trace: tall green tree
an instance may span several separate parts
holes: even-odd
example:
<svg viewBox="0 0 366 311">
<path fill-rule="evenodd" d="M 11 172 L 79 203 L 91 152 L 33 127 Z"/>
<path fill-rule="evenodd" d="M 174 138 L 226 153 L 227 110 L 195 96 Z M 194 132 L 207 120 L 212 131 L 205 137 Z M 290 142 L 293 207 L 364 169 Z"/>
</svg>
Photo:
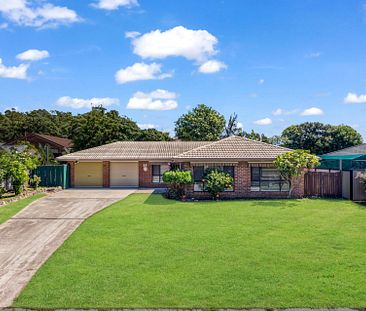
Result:
<svg viewBox="0 0 366 311">
<path fill-rule="evenodd" d="M 169 133 L 160 131 L 155 129 L 144 129 L 142 130 L 141 130 L 136 139 L 138 141 L 169 141 L 173 139 L 169 136 Z"/>
<path fill-rule="evenodd" d="M 107 112 L 105 108 L 99 107 L 94 107 L 91 111 L 77 116 L 73 119 L 72 128 L 72 137 L 75 150 L 79 150 L 93 147 L 117 141 L 130 140 L 134 140 L 138 137 L 140 130 L 136 123 L 129 118 L 119 115 L 118 111 L 114 110 Z"/>
<path fill-rule="evenodd" d="M 293 125 L 285 129 L 282 133 L 282 140 L 284 146 L 294 149 L 301 149 L 308 150 L 312 153 L 320 155 L 323 154 L 362 143 L 362 137 L 358 132 L 349 126 L 342 125 L 338 126 L 334 126 L 317 122 L 308 122 L 297 125 Z"/>
<path fill-rule="evenodd" d="M 175 130 L 177 138 L 182 140 L 205 141 L 211 141 L 218 140 L 222 134 L 224 130 L 225 124 L 225 120 L 224 116 L 212 108 L 207 106 L 202 103 L 195 108 L 183 115 L 176 121 L 175 126 Z"/>
</svg>

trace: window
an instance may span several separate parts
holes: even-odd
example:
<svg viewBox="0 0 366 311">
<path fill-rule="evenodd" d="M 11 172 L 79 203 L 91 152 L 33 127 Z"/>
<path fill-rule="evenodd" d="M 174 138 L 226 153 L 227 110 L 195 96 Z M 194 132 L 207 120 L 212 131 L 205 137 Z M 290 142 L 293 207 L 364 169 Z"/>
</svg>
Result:
<svg viewBox="0 0 366 311">
<path fill-rule="evenodd" d="M 209 168 L 214 168 L 224 172 L 228 174 L 234 178 L 234 166 L 225 166 L 209 165 L 205 166 L 201 165 L 203 166 L 194 166 L 193 169 L 194 189 L 195 192 L 199 192 L 206 191 L 204 182 L 202 180 L 206 169 Z M 234 191 L 234 187 L 224 190 L 227 191 Z"/>
<path fill-rule="evenodd" d="M 152 165 L 152 182 L 155 183 L 163 183 L 163 181 L 162 177 L 164 173 L 164 172 L 169 170 L 169 165 L 165 164 L 167 165 L 163 164 L 165 165 Z"/>
<path fill-rule="evenodd" d="M 194 191 L 201 192 L 199 191 L 204 191 L 204 185 L 202 179 L 203 179 L 204 171 L 204 166 L 194 166 L 193 169 L 194 188 Z"/>
<path fill-rule="evenodd" d="M 284 180 L 279 171 L 273 168 L 269 168 L 251 167 L 251 191 L 288 191 L 289 187 L 288 182 Z"/>
</svg>

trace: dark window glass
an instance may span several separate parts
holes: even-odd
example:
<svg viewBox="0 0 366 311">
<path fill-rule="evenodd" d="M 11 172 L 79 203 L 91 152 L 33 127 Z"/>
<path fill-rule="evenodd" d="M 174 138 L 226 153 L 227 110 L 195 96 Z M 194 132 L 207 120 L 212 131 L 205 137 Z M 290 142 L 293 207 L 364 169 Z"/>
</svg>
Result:
<svg viewBox="0 0 366 311">
<path fill-rule="evenodd" d="M 267 168 L 251 167 L 251 191 L 288 191 L 289 187 L 288 182 L 284 180 L 278 170 L 271 168 Z"/>
<path fill-rule="evenodd" d="M 225 173 L 230 175 L 230 176 L 234 178 L 234 166 L 224 166 L 223 168 L 223 172 L 225 172 Z"/>
<path fill-rule="evenodd" d="M 160 174 L 160 165 L 152 165 L 152 175 L 155 176 L 159 176 Z"/>
<path fill-rule="evenodd" d="M 204 166 L 197 166 L 193 167 L 193 177 L 195 182 L 201 182 L 203 178 L 204 172 Z"/>
</svg>

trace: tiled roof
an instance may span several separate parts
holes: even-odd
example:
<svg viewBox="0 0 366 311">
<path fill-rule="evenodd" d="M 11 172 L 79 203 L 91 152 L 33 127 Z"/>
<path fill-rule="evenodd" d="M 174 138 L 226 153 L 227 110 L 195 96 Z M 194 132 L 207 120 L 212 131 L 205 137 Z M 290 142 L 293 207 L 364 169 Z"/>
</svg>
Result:
<svg viewBox="0 0 366 311">
<path fill-rule="evenodd" d="M 204 160 L 211 159 L 215 160 L 218 159 L 233 159 L 238 160 L 242 159 L 251 160 L 251 159 L 255 160 L 259 159 L 266 160 L 270 160 L 274 159 L 279 155 L 291 150 L 291 149 L 281 147 L 274 145 L 237 136 L 233 136 L 187 151 L 175 157 L 175 159 L 183 160 L 185 159 L 193 160 L 200 159 Z"/>
<path fill-rule="evenodd" d="M 33 135 L 44 138 L 44 139 L 54 143 L 61 146 L 65 148 L 69 148 L 72 147 L 72 140 L 71 140 L 67 138 L 60 137 L 43 134 L 41 134 L 35 133 L 37 134 L 33 134 Z"/>
<path fill-rule="evenodd" d="M 61 161 L 78 160 L 143 160 L 141 159 L 149 160 L 166 159 L 171 160 L 175 156 L 189 150 L 208 144 L 213 142 L 191 141 L 189 142 L 185 141 L 122 141 L 108 144 L 80 151 L 56 158 Z"/>
<path fill-rule="evenodd" d="M 366 154 L 366 144 L 362 144 L 356 146 L 350 147 L 336 151 L 325 154 L 334 156 L 339 155 L 351 155 Z"/>
<path fill-rule="evenodd" d="M 61 161 L 90 160 L 218 160 L 222 159 L 243 160 L 273 160 L 279 155 L 291 149 L 289 149 L 237 136 L 233 136 L 214 142 L 187 141 L 147 142 L 125 141 L 117 142 L 96 147 L 76 152 L 58 157 L 57 159 Z"/>
</svg>

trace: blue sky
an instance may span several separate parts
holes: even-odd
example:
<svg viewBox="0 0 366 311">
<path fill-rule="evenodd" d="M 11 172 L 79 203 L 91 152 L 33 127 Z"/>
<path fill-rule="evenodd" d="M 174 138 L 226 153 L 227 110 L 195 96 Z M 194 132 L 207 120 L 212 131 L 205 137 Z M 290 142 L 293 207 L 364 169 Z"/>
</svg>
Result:
<svg viewBox="0 0 366 311">
<path fill-rule="evenodd" d="M 143 127 L 154 126 L 161 130 L 173 131 L 175 119 L 200 102 L 212 106 L 226 116 L 236 111 L 245 130 L 255 130 L 269 135 L 278 134 L 289 125 L 309 121 L 352 125 L 366 138 L 366 1 L 350 0 L 233 0 L 229 1 L 109 0 L 60 1 L 54 0 L 0 0 L 0 111 L 13 106 L 22 111 L 40 108 L 81 113 L 90 110 L 89 103 L 101 103 L 133 119 Z"/>
</svg>

